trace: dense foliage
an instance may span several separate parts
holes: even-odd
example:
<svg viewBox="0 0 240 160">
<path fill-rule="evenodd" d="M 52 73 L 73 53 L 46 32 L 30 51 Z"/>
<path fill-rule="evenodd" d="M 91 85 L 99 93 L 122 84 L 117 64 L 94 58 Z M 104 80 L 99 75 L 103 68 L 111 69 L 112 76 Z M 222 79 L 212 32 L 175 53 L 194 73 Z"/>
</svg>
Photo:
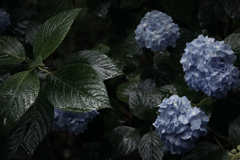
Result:
<svg viewBox="0 0 240 160">
<path fill-rule="evenodd" d="M 0 160 L 7 160 L 107 160 L 111 159 L 124 160 L 234 160 L 240 159 L 240 82 L 239 78 L 240 56 L 240 0 L 234 0 L 95 0 L 0 0 Z"/>
</svg>

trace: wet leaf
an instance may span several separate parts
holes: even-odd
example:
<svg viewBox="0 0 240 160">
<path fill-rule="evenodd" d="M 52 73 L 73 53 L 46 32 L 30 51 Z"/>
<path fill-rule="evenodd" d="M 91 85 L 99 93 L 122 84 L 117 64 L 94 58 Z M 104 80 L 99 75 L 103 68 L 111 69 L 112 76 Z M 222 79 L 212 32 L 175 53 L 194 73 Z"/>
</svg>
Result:
<svg viewBox="0 0 240 160">
<path fill-rule="evenodd" d="M 38 96 L 36 100 L 32 106 L 30 108 L 27 113 L 28 118 L 29 116 L 28 126 L 24 137 L 22 141 L 22 144 L 29 154 L 33 154 L 36 149 L 46 136 L 49 131 L 50 131 L 54 115 L 54 111 L 53 107 L 48 100 L 44 91 L 40 91 Z"/>
<path fill-rule="evenodd" d="M 91 49 L 91 50 L 99 52 L 104 54 L 108 56 L 110 56 L 111 50 L 107 45 L 103 44 L 100 44 L 98 45 Z"/>
<path fill-rule="evenodd" d="M 240 145 L 240 116 L 237 117 L 237 118 L 232 121 L 229 127 L 229 134 L 231 141 L 235 146 L 235 147 L 239 145 Z"/>
<path fill-rule="evenodd" d="M 139 153 L 144 160 L 161 160 L 163 158 L 164 152 L 163 145 L 158 135 L 154 134 L 156 133 L 152 131 L 150 131 L 142 137 L 139 145 L 138 148 Z"/>
<path fill-rule="evenodd" d="M 4 75 L 10 72 L 16 68 L 20 66 L 20 64 L 14 64 L 10 65 L 0 65 L 0 76 Z"/>
<path fill-rule="evenodd" d="M 139 131 L 136 129 L 129 127 L 125 126 L 122 126 L 115 128 L 113 131 L 109 132 L 105 138 L 104 138 L 101 150 L 100 151 L 100 155 L 102 160 L 109 159 L 109 158 L 113 159 L 126 155 L 130 154 L 132 152 L 137 149 L 140 139 Z"/>
<path fill-rule="evenodd" d="M 127 82 L 122 84 L 117 87 L 117 98 L 121 101 L 127 103 L 129 102 L 129 97 L 131 93 L 134 88 L 139 88 L 140 86 L 140 85 L 139 81 L 130 81 L 132 82 Z"/>
<path fill-rule="evenodd" d="M 15 39 L 11 37 L 5 36 L 1 36 L 0 39 L 0 49 L 1 47 L 0 56 L 0 65 L 4 65 L 9 64 L 19 63 L 24 61 L 26 56 L 24 48 L 20 42 Z"/>
<path fill-rule="evenodd" d="M 33 63 L 31 63 L 30 67 L 43 66 L 45 66 L 42 61 L 42 58 L 40 54 L 35 60 Z"/>
<path fill-rule="evenodd" d="M 36 37 L 33 48 L 34 57 L 36 57 L 40 55 L 42 56 L 42 59 L 46 59 L 60 44 L 66 35 L 70 28 L 74 20 L 78 14 L 82 9 L 78 8 L 79 9 L 74 9 L 63 12 L 60 13 L 46 21 L 42 26 L 39 31 Z"/>
<path fill-rule="evenodd" d="M 122 72 L 114 61 L 110 58 L 104 54 L 96 51 L 88 50 L 84 50 L 86 51 L 81 51 L 73 54 L 71 55 L 66 59 L 62 62 L 61 66 L 65 66 L 69 64 L 82 63 L 90 65 L 99 75 L 103 80 L 109 79 L 120 75 L 123 74 Z"/>
<path fill-rule="evenodd" d="M 143 51 L 142 53 L 142 50 L 135 39 L 136 34 L 134 32 L 130 34 L 125 41 L 123 45 L 123 55 L 129 57 L 139 56 L 142 55 Z"/>
<path fill-rule="evenodd" d="M 141 119 L 147 121 L 151 121 L 155 119 L 156 119 L 157 113 L 156 115 L 156 110 L 155 110 L 149 105 L 147 97 L 147 93 L 143 90 L 140 88 L 135 88 L 134 90 L 133 88 L 130 94 L 129 101 L 129 108 L 132 114 Z"/>
<path fill-rule="evenodd" d="M 12 76 L 5 81 L 0 85 L 0 100 L 1 108 L 0 112 L 1 116 L 0 120 L 0 124 L 3 124 L 7 132 L 9 131 L 16 121 L 20 119 L 20 118 L 29 108 L 34 102 L 37 97 L 39 90 L 40 86 L 38 77 L 34 70 L 28 70 L 30 71 L 26 71 L 18 73 Z"/>
<path fill-rule="evenodd" d="M 47 93 L 49 101 L 55 106 L 65 111 L 75 112 L 79 113 L 84 112 L 88 112 L 93 110 L 97 110 L 103 108 L 111 108 L 105 86 L 102 80 L 93 68 L 86 64 L 82 64 L 78 63 L 79 64 L 74 64 L 62 67 L 55 72 L 49 79 L 47 83 Z"/>
<path fill-rule="evenodd" d="M 34 21 L 30 21 L 26 27 L 25 34 L 26 39 L 33 47 L 34 43 L 34 42 L 39 31 L 42 25 L 41 23 L 36 20 L 32 20 Z"/>
</svg>

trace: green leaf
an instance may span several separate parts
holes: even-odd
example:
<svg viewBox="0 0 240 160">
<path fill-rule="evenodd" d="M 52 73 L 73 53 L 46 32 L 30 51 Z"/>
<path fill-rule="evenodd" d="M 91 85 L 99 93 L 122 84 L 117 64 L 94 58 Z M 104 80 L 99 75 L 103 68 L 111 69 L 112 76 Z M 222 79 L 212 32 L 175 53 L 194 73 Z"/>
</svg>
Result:
<svg viewBox="0 0 240 160">
<path fill-rule="evenodd" d="M 154 91 L 155 89 L 165 85 L 172 84 L 174 84 L 173 83 L 175 79 L 176 78 L 174 69 L 170 66 L 166 64 L 160 64 L 158 67 L 158 69 L 152 69 L 154 68 L 147 69 L 141 73 L 140 82 L 142 87 L 145 91 L 150 92 Z"/>
<path fill-rule="evenodd" d="M 30 67 L 42 66 L 46 66 L 42 63 L 42 58 L 40 54 L 33 63 L 31 63 Z"/>
<path fill-rule="evenodd" d="M 228 129 L 230 124 L 233 120 L 239 116 L 240 110 L 240 104 L 234 101 L 227 99 L 220 99 L 211 104 L 213 105 L 213 109 L 211 117 L 209 122 L 208 125 L 213 131 L 215 131 L 219 132 L 224 135 L 228 135 Z"/>
<path fill-rule="evenodd" d="M 10 19 L 11 23 L 8 27 L 8 30 L 12 32 L 15 35 L 23 35 L 25 32 L 26 27 L 29 21 L 32 16 L 32 12 L 31 12 L 27 10 L 22 8 L 17 8 L 19 9 L 13 9 L 8 12 L 10 15 Z"/>
<path fill-rule="evenodd" d="M 237 118 L 232 121 L 229 127 L 229 134 L 231 141 L 235 146 L 235 147 L 239 145 L 240 145 L 240 116 L 237 117 Z"/>
<path fill-rule="evenodd" d="M 63 67 L 57 70 L 49 79 L 47 83 L 47 93 L 49 101 L 53 104 L 53 106 L 57 107 L 65 111 L 76 112 L 78 113 L 83 112 L 87 112 L 104 108 L 111 108 L 108 97 L 106 89 L 102 80 L 93 68 L 88 65 L 77 63 L 79 64 L 74 64 Z"/>
<path fill-rule="evenodd" d="M 143 136 L 138 147 L 139 154 L 140 154 L 143 159 L 148 160 L 162 160 L 164 153 L 163 145 L 158 135 L 154 134 L 156 133 L 152 131 L 149 131 L 148 133 Z"/>
<path fill-rule="evenodd" d="M 198 142 L 194 150 L 192 151 L 188 154 L 184 156 L 182 160 L 197 160 L 204 157 L 220 149 L 221 148 L 217 145 L 207 142 L 201 141 L 203 142 Z"/>
<path fill-rule="evenodd" d="M 184 52 L 185 47 L 186 49 L 186 44 L 187 42 L 191 42 L 192 40 L 196 38 L 196 36 L 190 31 L 184 28 L 180 28 L 179 32 L 180 34 L 179 38 L 177 39 L 176 46 L 175 48 L 171 47 L 167 47 L 167 49 L 170 53 L 175 55 L 178 56 L 182 55 Z"/>
<path fill-rule="evenodd" d="M 0 76 L 4 75 L 10 72 L 16 68 L 20 66 L 20 64 L 14 64 L 10 65 L 0 65 Z"/>
<path fill-rule="evenodd" d="M 100 142 L 97 142 L 93 143 L 88 143 L 82 150 L 81 148 L 80 155 L 80 159 L 78 160 L 99 160 L 99 152 L 101 147 L 101 143 Z"/>
<path fill-rule="evenodd" d="M 72 4 L 71 0 L 58 0 L 46 5 L 48 6 L 44 8 L 44 10 L 39 13 L 34 20 L 29 22 L 26 28 L 25 33 L 26 40 L 32 45 L 34 45 L 34 42 L 36 38 L 37 34 L 39 31 L 43 23 L 50 18 L 64 11 L 72 9 Z"/>
<path fill-rule="evenodd" d="M 60 44 L 66 35 L 70 28 L 74 20 L 78 14 L 82 9 L 78 8 L 79 9 L 74 9 L 63 12 L 60 13 L 46 21 L 42 26 L 39 31 L 36 37 L 33 48 L 33 52 L 35 57 L 41 55 L 43 59 L 46 59 Z"/>
<path fill-rule="evenodd" d="M 105 18 L 105 17 L 107 14 L 110 6 L 112 2 L 112 0 L 88 0 L 87 3 L 87 5 L 90 11 L 99 17 Z"/>
<path fill-rule="evenodd" d="M 130 58 L 116 58 L 115 61 L 122 71 L 127 74 L 126 79 L 131 80 L 142 72 L 141 65 L 137 60 Z"/>
<path fill-rule="evenodd" d="M 103 44 L 100 44 L 98 45 L 91 49 L 91 50 L 99 52 L 104 54 L 108 56 L 110 56 L 111 50 L 107 45 Z"/>
<path fill-rule="evenodd" d="M 226 0 L 228 1 L 223 1 L 223 7 L 226 13 L 232 18 L 236 19 L 240 19 L 240 9 L 239 11 L 240 6 L 240 2 L 237 0 Z"/>
<path fill-rule="evenodd" d="M 177 19 L 186 23 L 190 23 L 191 22 L 194 9 L 194 0 L 160 0 L 161 4 L 165 12 L 172 17 Z"/>
<path fill-rule="evenodd" d="M 222 5 L 222 1 L 220 0 L 203 0 L 200 5 L 198 13 L 198 17 L 200 21 L 201 25 L 204 25 L 216 23 L 219 19 L 221 19 L 224 14 L 224 11 Z"/>
<path fill-rule="evenodd" d="M 231 49 L 235 52 L 240 52 L 240 33 L 235 33 L 230 35 L 224 39 L 224 43 L 231 46 Z"/>
<path fill-rule="evenodd" d="M 140 88 L 135 88 L 134 90 L 133 88 L 130 94 L 129 101 L 129 108 L 132 114 L 133 114 L 137 117 L 143 120 L 147 121 L 151 121 L 155 119 L 156 119 L 157 113 L 156 115 L 156 110 L 155 110 L 149 105 L 147 97 L 147 93 L 143 90 Z"/>
<path fill-rule="evenodd" d="M 215 152 L 211 154 L 208 154 L 210 155 L 204 157 L 198 160 L 231 160 L 231 157 L 228 155 L 229 151 L 225 150 L 219 150 Z"/>
<path fill-rule="evenodd" d="M 0 105 L 1 103 L 0 112 L 1 117 L 0 120 L 0 124 L 3 124 L 7 132 L 10 130 L 13 125 L 28 109 L 34 102 L 37 97 L 39 90 L 40 86 L 38 77 L 34 70 L 31 70 L 27 71 L 21 72 L 12 76 L 5 81 L 0 86 Z"/>
<path fill-rule="evenodd" d="M 136 34 L 134 32 L 130 34 L 124 42 L 123 45 L 123 55 L 129 57 L 139 56 L 142 55 L 143 51 L 142 53 L 142 50 L 135 39 Z"/>
<path fill-rule="evenodd" d="M 5 140 L 4 142 L 0 147 L 0 159 L 3 160 L 7 160 L 11 158 L 17 150 L 20 145 L 22 140 L 24 136 L 25 131 L 26 131 L 28 119 L 26 115 L 23 115 L 20 120 L 16 122 L 14 126 L 12 127 L 10 132 L 9 132 L 8 136 Z"/>
<path fill-rule="evenodd" d="M 127 82 L 122 84 L 117 87 L 117 98 L 121 101 L 127 103 L 129 102 L 129 97 L 131 93 L 134 88 L 139 88 L 140 86 L 140 85 L 139 81 L 130 81 L 132 82 Z"/>
<path fill-rule="evenodd" d="M 136 129 L 129 127 L 125 126 L 121 126 L 114 129 L 114 130 L 108 133 L 103 142 L 102 147 L 100 152 L 101 158 L 101 159 L 105 160 L 110 158 L 113 159 L 126 155 L 130 154 L 132 152 L 137 149 L 140 139 L 139 131 Z"/>
<path fill-rule="evenodd" d="M 29 154 L 33 154 L 36 148 L 38 147 L 39 143 L 43 141 L 49 131 L 50 131 L 54 115 L 54 111 L 53 107 L 48 100 L 44 91 L 40 91 L 38 96 L 36 100 L 32 106 L 30 108 L 27 113 L 27 115 L 29 118 L 27 130 L 24 137 L 22 141 L 22 144 Z"/>
<path fill-rule="evenodd" d="M 19 63 L 24 61 L 26 56 L 24 48 L 20 42 L 15 39 L 11 37 L 3 36 L 1 36 L 0 39 L 0 49 L 1 47 L 0 56 L 0 65 L 4 65 L 8 64 Z"/>
<path fill-rule="evenodd" d="M 141 4 L 145 2 L 145 0 L 122 0 L 121 3 L 121 7 L 120 5 L 121 8 L 130 9 L 136 8 L 140 6 Z"/>
<path fill-rule="evenodd" d="M 91 66 L 99 75 L 103 80 L 109 79 L 120 75 L 122 74 L 122 72 L 114 61 L 110 58 L 104 54 L 100 53 L 96 51 L 88 50 L 84 50 L 86 51 L 81 51 L 73 54 L 71 55 L 66 59 L 62 62 L 61 66 L 65 66 L 70 64 L 81 63 L 87 64 Z"/>
</svg>

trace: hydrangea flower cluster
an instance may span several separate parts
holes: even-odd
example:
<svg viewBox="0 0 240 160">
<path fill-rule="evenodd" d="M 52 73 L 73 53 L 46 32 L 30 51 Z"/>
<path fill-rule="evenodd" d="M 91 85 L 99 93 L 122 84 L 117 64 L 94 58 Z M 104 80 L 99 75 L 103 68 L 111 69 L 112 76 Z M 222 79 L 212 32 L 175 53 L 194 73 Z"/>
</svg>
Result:
<svg viewBox="0 0 240 160">
<path fill-rule="evenodd" d="M 205 136 L 207 133 L 207 124 L 210 118 L 204 113 L 206 112 L 199 110 L 196 106 L 192 108 L 189 100 L 184 96 L 182 98 L 176 95 L 174 95 L 169 98 L 165 98 L 159 106 L 161 108 L 157 111 L 161 113 L 153 124 L 156 128 L 155 133 L 159 136 L 162 141 L 164 145 L 164 149 L 169 151 L 173 154 L 180 154 L 188 151 L 195 148 L 195 142 L 199 136 Z"/>
<path fill-rule="evenodd" d="M 212 96 L 216 98 L 221 98 L 225 96 L 226 92 L 234 89 L 238 86 L 240 82 L 239 77 L 239 73 L 238 68 L 233 66 L 233 63 L 237 58 L 234 53 L 231 49 L 230 45 L 225 45 L 223 41 L 216 41 L 212 38 L 208 38 L 208 36 L 204 37 L 203 35 L 199 35 L 198 38 L 187 44 L 185 51 L 180 61 L 183 66 L 184 71 L 186 71 L 185 76 L 184 75 L 185 80 L 188 84 L 191 89 L 195 89 L 197 91 L 201 90 L 202 91 L 209 96 Z"/>
<path fill-rule="evenodd" d="M 76 135 L 78 135 L 83 132 L 87 129 L 87 124 L 95 118 L 95 117 L 100 113 L 96 111 L 92 111 L 87 113 L 75 113 L 63 111 L 55 107 L 54 108 L 54 118 L 53 122 L 52 127 L 53 130 L 62 131 L 68 131 L 69 133 L 73 133 Z"/>
<path fill-rule="evenodd" d="M 171 17 L 159 11 L 154 10 L 145 14 L 145 17 L 142 18 L 140 23 L 135 31 L 136 36 L 135 38 L 140 47 L 144 47 L 149 48 L 154 52 L 159 51 L 163 51 L 168 45 L 174 47 L 176 46 L 176 41 L 179 36 L 179 28 L 177 24 L 173 23 L 173 21 Z"/>
<path fill-rule="evenodd" d="M 5 29 L 6 31 L 8 24 L 9 26 L 11 22 L 10 21 L 10 15 L 2 9 L 0 7 L 0 33 L 2 33 Z"/>
</svg>

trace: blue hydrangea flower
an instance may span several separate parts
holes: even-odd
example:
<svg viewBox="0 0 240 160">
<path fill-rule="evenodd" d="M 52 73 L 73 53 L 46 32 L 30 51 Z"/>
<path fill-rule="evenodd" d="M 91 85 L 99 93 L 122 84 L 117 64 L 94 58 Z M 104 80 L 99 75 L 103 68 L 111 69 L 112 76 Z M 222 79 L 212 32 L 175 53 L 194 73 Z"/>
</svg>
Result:
<svg viewBox="0 0 240 160">
<path fill-rule="evenodd" d="M 87 124 L 95 118 L 95 117 L 100 113 L 96 111 L 92 111 L 87 113 L 75 113 L 63 111 L 55 107 L 54 108 L 54 118 L 53 122 L 52 127 L 53 130 L 62 131 L 68 131 L 69 133 L 73 133 L 76 135 L 78 135 L 83 132 L 87 129 Z"/>
<path fill-rule="evenodd" d="M 153 52 L 160 51 L 166 50 L 164 49 L 168 46 L 176 47 L 176 41 L 179 36 L 179 29 L 177 24 L 173 23 L 173 21 L 171 17 L 159 11 L 154 10 L 145 14 L 145 17 L 142 18 L 140 23 L 135 31 L 136 36 L 135 38 L 140 47 L 143 47 L 150 48 Z"/>
<path fill-rule="evenodd" d="M 159 136 L 162 141 L 164 145 L 164 149 L 169 151 L 173 154 L 180 154 L 188 151 L 195 148 L 195 142 L 199 136 L 205 136 L 207 133 L 207 125 L 209 118 L 205 113 L 196 107 L 191 107 L 190 102 L 185 96 L 181 98 L 176 95 L 174 95 L 169 98 L 165 98 L 159 106 L 161 108 L 157 111 L 161 113 L 153 124 L 156 128 L 155 133 Z"/>
<path fill-rule="evenodd" d="M 2 33 L 5 29 L 6 31 L 8 24 L 9 26 L 11 22 L 10 21 L 10 15 L 2 9 L 0 7 L 0 33 Z"/>
<path fill-rule="evenodd" d="M 212 96 L 216 98 L 221 98 L 225 96 L 226 92 L 234 89 L 238 86 L 240 82 L 239 77 L 239 71 L 237 67 L 233 66 L 233 63 L 237 58 L 234 53 L 231 49 L 230 45 L 225 45 L 223 41 L 216 41 L 212 38 L 208 38 L 208 36 L 204 37 L 203 35 L 199 35 L 198 38 L 187 44 L 185 51 L 180 61 L 183 66 L 184 71 L 186 71 L 184 78 L 188 85 L 191 89 L 195 89 L 197 91 L 201 90 L 202 91 L 209 96 Z"/>
</svg>

